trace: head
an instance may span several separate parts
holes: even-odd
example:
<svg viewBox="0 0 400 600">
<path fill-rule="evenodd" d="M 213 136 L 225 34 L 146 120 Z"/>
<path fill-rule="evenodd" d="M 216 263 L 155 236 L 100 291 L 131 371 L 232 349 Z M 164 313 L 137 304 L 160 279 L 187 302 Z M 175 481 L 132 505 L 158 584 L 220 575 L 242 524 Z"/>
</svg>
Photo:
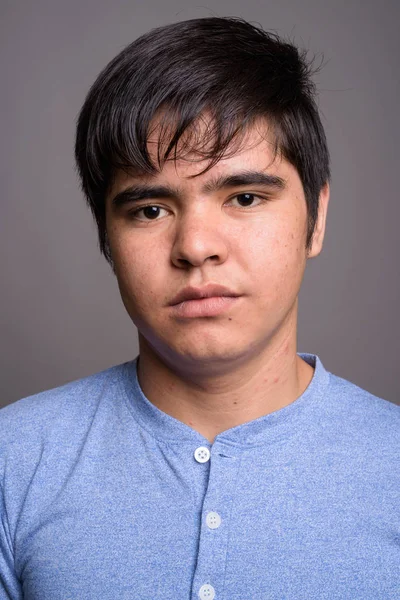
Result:
<svg viewBox="0 0 400 600">
<path fill-rule="evenodd" d="M 166 279 L 159 278 L 154 287 L 147 285 L 147 298 L 157 296 L 157 286 L 173 285 L 161 302 L 168 302 L 172 293 L 185 285 L 200 285 L 208 281 L 219 282 L 211 267 L 226 265 L 219 283 L 229 286 L 229 271 L 232 275 L 231 285 L 241 286 L 239 274 L 227 263 L 230 252 L 240 264 L 240 240 L 247 241 L 250 255 L 264 253 L 264 271 L 270 267 L 280 282 L 283 276 L 265 255 L 271 243 L 280 256 L 281 266 L 293 283 L 280 318 L 286 318 L 297 297 L 306 259 L 319 254 L 324 232 L 329 176 L 329 158 L 325 136 L 316 105 L 311 66 L 301 52 L 291 44 L 238 18 L 205 18 L 180 22 L 150 31 L 127 47 L 103 70 L 89 92 L 78 119 L 75 153 L 82 187 L 97 224 L 101 251 L 116 273 L 125 305 L 139 329 L 150 339 L 161 322 L 150 324 L 140 305 L 145 300 L 136 295 L 137 286 L 153 276 L 145 258 L 152 254 L 151 249 L 157 247 L 165 259 Z M 292 214 L 288 202 L 281 203 L 281 214 L 267 217 L 265 207 L 248 200 L 254 212 L 239 223 L 237 212 L 224 220 L 220 207 L 226 205 L 228 187 L 214 187 L 213 195 L 204 192 L 210 181 L 240 172 L 259 172 L 268 169 L 276 184 L 264 187 L 255 181 L 229 188 L 229 192 L 265 192 L 265 197 L 280 198 L 285 194 L 293 200 Z M 115 210 L 113 200 L 120 193 L 139 182 L 176 190 L 176 197 L 163 198 L 164 207 L 154 220 L 147 209 L 149 226 L 136 219 L 133 230 L 125 215 Z M 216 226 L 208 233 L 213 240 L 205 258 L 187 254 L 182 239 L 195 239 L 201 223 L 209 224 L 213 218 Z M 292 243 L 290 256 L 280 251 Z M 325 212 L 318 222 L 322 197 Z M 254 276 L 259 278 L 263 269 L 259 263 Z M 200 213 L 195 206 L 196 198 L 202 206 Z M 154 205 L 160 205 L 159 198 L 154 198 Z M 244 260 L 241 269 L 249 269 Z"/>
</svg>

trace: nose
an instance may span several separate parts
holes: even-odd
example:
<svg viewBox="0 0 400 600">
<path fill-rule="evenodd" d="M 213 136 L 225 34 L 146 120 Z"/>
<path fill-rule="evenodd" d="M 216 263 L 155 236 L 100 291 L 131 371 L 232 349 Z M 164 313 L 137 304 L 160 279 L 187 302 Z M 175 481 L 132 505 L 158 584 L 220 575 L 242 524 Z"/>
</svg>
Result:
<svg viewBox="0 0 400 600">
<path fill-rule="evenodd" d="M 203 212 L 182 217 L 176 227 L 175 236 L 171 254 L 172 263 L 178 268 L 200 267 L 206 262 L 210 262 L 217 265 L 223 263 L 227 259 L 228 253 L 228 249 L 223 230 L 221 224 L 215 215 L 208 215 Z"/>
</svg>

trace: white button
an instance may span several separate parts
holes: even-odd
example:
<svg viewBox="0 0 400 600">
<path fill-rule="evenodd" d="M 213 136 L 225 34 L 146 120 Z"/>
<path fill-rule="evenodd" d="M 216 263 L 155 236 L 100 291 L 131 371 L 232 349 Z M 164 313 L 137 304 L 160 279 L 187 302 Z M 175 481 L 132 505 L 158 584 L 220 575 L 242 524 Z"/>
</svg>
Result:
<svg viewBox="0 0 400 600">
<path fill-rule="evenodd" d="M 202 586 L 201 587 L 199 591 L 199 598 L 202 600 L 213 600 L 215 597 L 215 589 L 210 584 L 206 584 Z"/>
<path fill-rule="evenodd" d="M 210 459 L 210 452 L 208 448 L 203 446 L 201 446 L 196 449 L 194 453 L 194 456 L 197 462 L 201 463 L 205 463 L 206 462 Z"/>
<path fill-rule="evenodd" d="M 217 529 L 221 524 L 221 519 L 220 515 L 216 512 L 209 512 L 206 518 L 206 522 L 209 528 L 212 529 Z"/>
</svg>

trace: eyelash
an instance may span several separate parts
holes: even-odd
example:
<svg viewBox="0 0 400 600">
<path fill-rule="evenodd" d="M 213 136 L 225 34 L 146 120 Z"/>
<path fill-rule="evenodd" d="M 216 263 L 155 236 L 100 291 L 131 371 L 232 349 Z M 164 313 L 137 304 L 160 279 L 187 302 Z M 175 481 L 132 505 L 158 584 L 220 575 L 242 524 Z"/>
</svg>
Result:
<svg viewBox="0 0 400 600">
<path fill-rule="evenodd" d="M 137 218 L 138 214 L 145 209 L 151 207 L 159 208 L 163 210 L 168 210 L 163 207 L 156 204 L 146 204 L 146 205 L 136 208 L 127 212 L 128 215 L 133 218 Z M 255 194 L 247 192 L 241 192 L 243 193 L 237 194 L 228 200 L 228 202 L 238 198 L 239 196 L 243 196 L 247 195 L 252 196 L 259 201 L 255 206 L 259 206 L 261 204 L 268 201 L 268 198 Z M 249 209 L 254 208 L 254 205 L 249 206 L 242 206 L 234 207 L 240 210 L 245 210 L 245 211 Z M 159 220 L 158 218 L 154 219 L 137 219 L 141 221 L 148 222 Z"/>
</svg>

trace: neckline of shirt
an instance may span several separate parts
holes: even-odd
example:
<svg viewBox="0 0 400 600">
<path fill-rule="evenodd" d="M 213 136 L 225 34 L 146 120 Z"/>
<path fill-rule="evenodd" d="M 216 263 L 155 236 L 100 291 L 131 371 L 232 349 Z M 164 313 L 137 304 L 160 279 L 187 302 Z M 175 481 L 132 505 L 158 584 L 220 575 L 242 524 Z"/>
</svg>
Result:
<svg viewBox="0 0 400 600">
<path fill-rule="evenodd" d="M 312 419 L 312 412 L 324 397 L 329 378 L 329 373 L 324 367 L 318 355 L 307 353 L 298 353 L 299 356 L 314 368 L 314 372 L 311 382 L 301 396 L 288 405 L 258 418 L 224 431 L 216 436 L 213 445 L 201 434 L 186 424 L 161 410 L 151 402 L 144 394 L 139 383 L 137 373 L 137 364 L 138 358 L 123 364 L 119 376 L 120 389 L 127 402 L 129 410 L 137 422 L 151 435 L 158 440 L 173 444 L 191 443 L 210 447 L 218 443 L 228 446 L 241 447 L 259 446 L 284 439 L 289 435 L 295 434 L 302 419 Z"/>
</svg>

